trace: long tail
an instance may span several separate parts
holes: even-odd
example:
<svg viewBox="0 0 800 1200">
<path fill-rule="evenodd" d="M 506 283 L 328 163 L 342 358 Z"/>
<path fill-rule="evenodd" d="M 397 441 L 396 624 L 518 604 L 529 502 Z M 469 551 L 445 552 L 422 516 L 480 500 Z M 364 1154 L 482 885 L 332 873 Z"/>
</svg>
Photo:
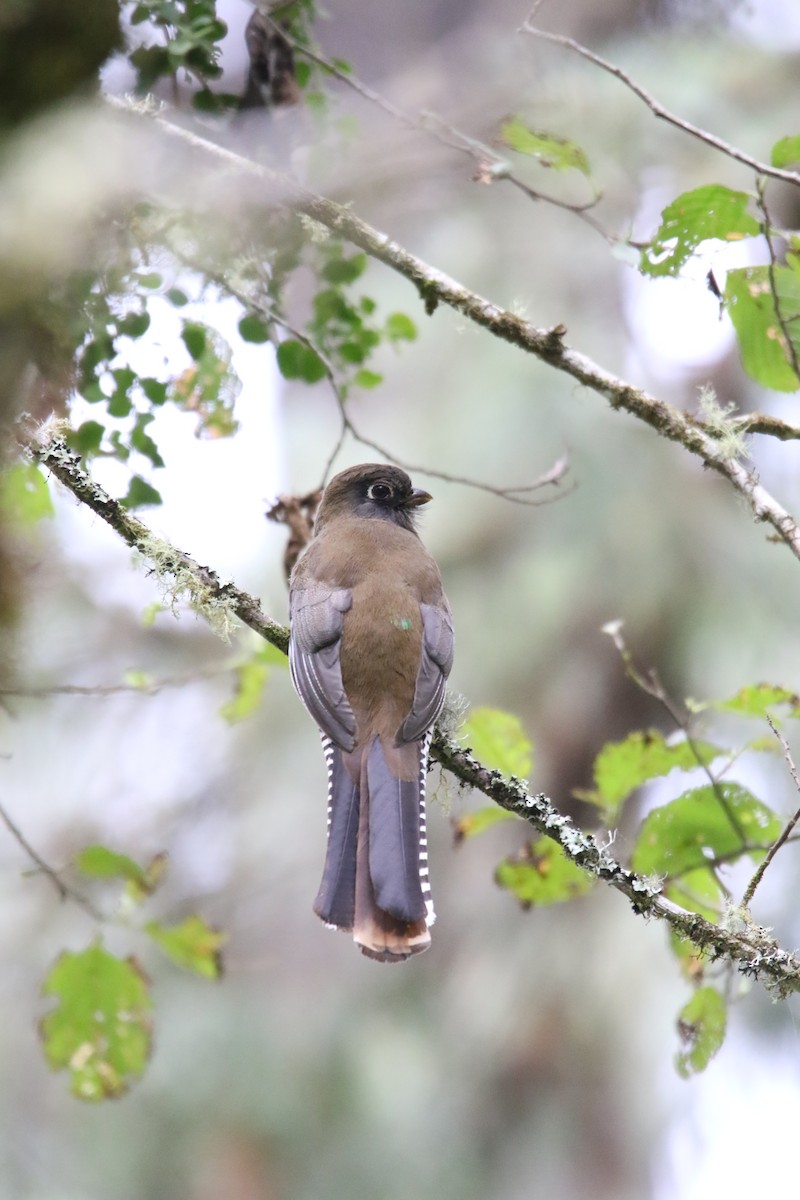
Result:
<svg viewBox="0 0 800 1200">
<path fill-rule="evenodd" d="M 379 737 L 367 748 L 345 755 L 329 741 L 324 744 L 329 773 L 328 840 L 323 880 L 313 909 L 329 926 L 350 931 L 365 956 L 384 962 L 399 962 L 428 948 L 430 941 L 429 925 L 434 921 L 429 884 L 424 789 L 428 741 L 391 749 L 392 766 L 388 764 Z"/>
</svg>

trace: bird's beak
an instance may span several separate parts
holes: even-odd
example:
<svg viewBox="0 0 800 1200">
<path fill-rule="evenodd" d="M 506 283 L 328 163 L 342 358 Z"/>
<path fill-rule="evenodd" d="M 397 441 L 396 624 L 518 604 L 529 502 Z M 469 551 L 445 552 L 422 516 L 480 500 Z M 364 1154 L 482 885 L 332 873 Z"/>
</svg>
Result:
<svg viewBox="0 0 800 1200">
<path fill-rule="evenodd" d="M 424 490 L 419 488 L 415 488 L 403 503 L 403 508 L 415 508 L 425 504 L 432 500 L 431 494 Z"/>
</svg>

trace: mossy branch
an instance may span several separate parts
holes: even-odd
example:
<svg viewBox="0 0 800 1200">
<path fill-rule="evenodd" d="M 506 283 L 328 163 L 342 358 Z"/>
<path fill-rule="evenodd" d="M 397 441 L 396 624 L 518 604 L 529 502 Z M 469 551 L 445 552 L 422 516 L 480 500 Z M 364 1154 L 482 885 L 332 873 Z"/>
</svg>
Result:
<svg viewBox="0 0 800 1200">
<path fill-rule="evenodd" d="M 556 841 L 568 859 L 625 896 L 637 915 L 665 921 L 675 933 L 687 939 L 714 959 L 726 958 L 782 999 L 800 988 L 800 959 L 780 947 L 766 930 L 753 924 L 744 910 L 733 915 L 725 929 L 674 905 L 660 894 L 661 882 L 641 876 L 623 867 L 592 835 L 581 830 L 542 794 L 531 794 L 520 781 L 488 769 L 452 737 L 438 730 L 432 744 L 432 754 L 442 767 L 462 783 L 479 790 L 500 807 L 521 817 L 537 832 Z M 212 569 L 202 565 L 155 534 L 92 481 L 61 437 L 43 433 L 28 446 L 31 456 L 54 475 L 79 500 L 110 525 L 125 542 L 145 557 L 160 579 L 171 577 L 170 590 L 173 597 L 185 596 L 189 605 L 217 626 L 220 612 L 236 617 L 284 653 L 288 651 L 288 630 L 264 615 L 257 600 L 231 583 L 223 583 Z"/>
</svg>

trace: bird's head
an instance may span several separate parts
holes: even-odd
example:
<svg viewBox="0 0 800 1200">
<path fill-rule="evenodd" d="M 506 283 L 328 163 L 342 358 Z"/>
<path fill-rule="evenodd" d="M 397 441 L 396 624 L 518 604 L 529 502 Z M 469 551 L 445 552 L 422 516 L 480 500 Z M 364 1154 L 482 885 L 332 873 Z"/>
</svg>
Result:
<svg viewBox="0 0 800 1200">
<path fill-rule="evenodd" d="M 339 516 L 353 516 L 389 520 L 409 530 L 413 529 L 417 508 L 433 499 L 428 492 L 414 487 L 406 472 L 395 466 L 380 464 L 362 464 L 350 468 L 336 475 L 326 487 L 318 511 L 315 523 L 317 530 L 327 521 Z"/>
</svg>

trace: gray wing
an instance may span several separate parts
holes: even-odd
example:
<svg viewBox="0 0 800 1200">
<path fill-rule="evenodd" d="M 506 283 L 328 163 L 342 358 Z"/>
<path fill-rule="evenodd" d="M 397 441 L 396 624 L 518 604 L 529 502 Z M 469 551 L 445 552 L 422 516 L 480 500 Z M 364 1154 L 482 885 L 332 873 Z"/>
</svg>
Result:
<svg viewBox="0 0 800 1200">
<path fill-rule="evenodd" d="M 433 725 L 444 703 L 446 681 L 452 667 L 454 648 L 454 631 L 449 607 L 444 599 L 437 605 L 420 604 L 423 626 L 423 637 L 421 658 L 416 680 L 414 698 L 411 710 L 400 729 L 397 737 L 398 743 L 411 742 L 419 739 Z"/>
<path fill-rule="evenodd" d="M 302 701 L 320 728 L 337 746 L 346 751 L 354 749 L 356 725 L 355 718 L 343 687 L 339 656 L 344 614 L 352 607 L 351 589 L 336 588 L 322 583 L 313 583 L 307 586 L 293 588 L 290 593 L 290 631 L 289 658 L 292 681 Z"/>
</svg>

